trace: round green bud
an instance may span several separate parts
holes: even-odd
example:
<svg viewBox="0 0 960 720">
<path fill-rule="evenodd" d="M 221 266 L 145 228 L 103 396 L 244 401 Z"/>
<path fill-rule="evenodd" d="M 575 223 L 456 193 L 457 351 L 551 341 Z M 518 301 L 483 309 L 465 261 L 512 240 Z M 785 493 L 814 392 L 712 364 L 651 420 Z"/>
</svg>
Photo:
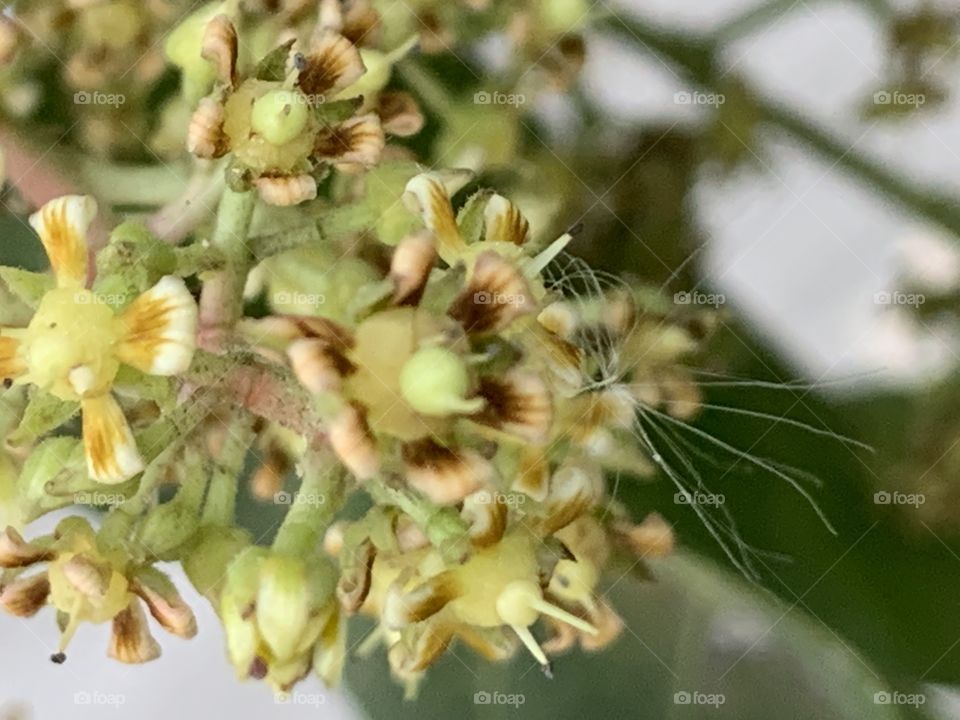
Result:
<svg viewBox="0 0 960 720">
<path fill-rule="evenodd" d="M 210 91 L 216 77 L 216 71 L 212 63 L 202 57 L 201 53 L 203 36 L 207 25 L 217 14 L 224 11 L 222 3 L 211 2 L 203 6 L 180 22 L 168 35 L 164 45 L 165 54 L 170 62 L 181 69 L 184 95 L 191 104 Z"/>
<path fill-rule="evenodd" d="M 541 14 L 542 26 L 545 31 L 551 33 L 564 33 L 572 31 L 584 24 L 590 11 L 590 5 L 584 0 L 549 0 L 541 6 Z"/>
<path fill-rule="evenodd" d="M 254 102 L 250 120 L 252 129 L 274 145 L 284 145 L 299 136 L 306 126 L 309 118 L 309 109 L 304 97 L 295 90 L 275 90 L 266 93 Z"/>
<path fill-rule="evenodd" d="M 467 400 L 465 396 L 470 387 L 470 379 L 466 365 L 460 356 L 444 347 L 429 347 L 418 350 L 405 364 L 400 373 L 400 387 L 402 396 L 413 409 L 422 414 L 440 416 L 458 412 L 470 413 L 479 410 L 483 404 L 483 399 Z"/>
</svg>

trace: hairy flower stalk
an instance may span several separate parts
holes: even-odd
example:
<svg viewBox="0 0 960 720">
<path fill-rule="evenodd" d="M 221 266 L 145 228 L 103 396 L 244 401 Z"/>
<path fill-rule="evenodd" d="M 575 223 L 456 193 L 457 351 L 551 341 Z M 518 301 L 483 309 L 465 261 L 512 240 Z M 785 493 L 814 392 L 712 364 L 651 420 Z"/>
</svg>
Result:
<svg viewBox="0 0 960 720">
<path fill-rule="evenodd" d="M 546 224 L 463 169 L 429 168 L 395 140 L 416 133 L 425 122 L 418 99 L 393 84 L 394 67 L 472 28 L 458 25 L 466 4 L 422 2 L 400 11 L 380 2 L 212 3 L 195 9 L 164 37 L 165 54 L 181 75 L 180 91 L 163 113 L 162 131 L 189 164 L 185 193 L 147 220 L 121 223 L 93 258 L 86 238 L 97 207 L 91 196 L 52 199 L 29 218 L 50 260 L 51 274 L 0 268 L 10 307 L 0 334 L 0 375 L 6 383 L 0 410 L 0 607 L 26 618 L 48 603 L 57 609 L 62 653 L 81 623 L 112 623 L 111 657 L 141 663 L 160 655 L 144 611 L 175 636 L 194 635 L 195 618 L 156 561 L 177 562 L 223 623 L 228 657 L 239 679 L 261 679 L 281 693 L 312 674 L 335 685 L 346 661 L 351 615 L 372 617 L 394 675 L 412 696 L 428 668 L 457 642 L 495 663 L 525 651 L 547 671 L 553 658 L 575 645 L 598 651 L 617 639 L 623 622 L 603 596 L 605 570 L 671 551 L 673 533 L 657 515 L 635 525 L 605 487 L 606 470 L 649 473 L 652 460 L 636 438 L 638 408 L 687 419 L 699 406 L 698 389 L 679 363 L 698 346 L 698 333 L 671 321 L 631 290 L 584 292 L 572 282 L 596 279 L 579 265 L 573 281 L 558 267 L 577 228 L 544 240 Z M 532 55 L 581 25 L 588 7 L 562 3 L 469 4 L 478 27 L 507 23 L 515 46 Z M 288 506 L 270 546 L 238 523 L 241 484 L 249 479 L 254 499 Z M 50 536 L 24 541 L 22 527 L 46 512 L 74 505 L 104 508 L 99 528 L 70 516 Z M 541 66 L 561 86 L 577 56 L 577 43 L 544 56 Z"/>
</svg>

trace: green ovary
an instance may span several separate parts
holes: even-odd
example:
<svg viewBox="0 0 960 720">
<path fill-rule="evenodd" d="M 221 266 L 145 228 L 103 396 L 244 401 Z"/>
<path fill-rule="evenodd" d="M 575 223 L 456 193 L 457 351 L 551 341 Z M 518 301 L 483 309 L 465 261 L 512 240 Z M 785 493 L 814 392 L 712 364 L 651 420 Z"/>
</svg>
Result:
<svg viewBox="0 0 960 720">
<path fill-rule="evenodd" d="M 77 368 L 85 368 L 85 395 L 94 396 L 108 390 L 119 368 L 119 363 L 114 353 L 118 335 L 115 316 L 108 306 L 99 302 L 91 292 L 82 289 L 62 288 L 50 292 L 45 296 L 24 337 L 24 347 L 30 382 L 42 387 L 61 399 L 71 401 L 80 399 L 80 395 L 69 381 L 70 372 Z"/>
<path fill-rule="evenodd" d="M 235 157 L 245 165 L 257 172 L 273 171 L 287 173 L 298 169 L 312 152 L 315 133 L 304 98 L 297 98 L 302 101 L 291 105 L 290 115 L 282 122 L 268 123 L 269 110 L 276 109 L 276 99 L 295 91 L 284 91 L 278 83 L 248 79 L 225 103 L 224 131 L 228 137 Z M 270 138 L 285 139 L 302 119 L 303 124 L 289 140 L 280 144 L 272 142 Z"/>
</svg>

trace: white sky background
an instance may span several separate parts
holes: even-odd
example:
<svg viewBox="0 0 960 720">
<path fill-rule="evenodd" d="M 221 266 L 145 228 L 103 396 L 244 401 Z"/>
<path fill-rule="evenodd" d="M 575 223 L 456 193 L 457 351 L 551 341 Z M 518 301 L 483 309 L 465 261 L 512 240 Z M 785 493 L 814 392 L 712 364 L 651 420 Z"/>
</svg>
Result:
<svg viewBox="0 0 960 720">
<path fill-rule="evenodd" d="M 881 370 L 877 380 L 916 378 L 954 356 L 954 344 L 887 314 L 872 301 L 875 292 L 895 287 L 897 244 L 912 236 L 927 236 L 931 232 L 804 150 L 773 141 L 768 146 L 766 174 L 751 170 L 720 182 L 704 176 L 697 189 L 698 213 L 711 241 L 701 266 L 708 285 L 724 293 L 733 309 L 746 315 L 799 368 L 815 380 Z M 58 637 L 50 610 L 27 622 L 0 615 L 0 719 L 19 702 L 34 707 L 28 718 L 127 718 L 262 717 L 303 718 L 320 716 L 315 706 L 278 707 L 263 684 L 237 683 L 223 653 L 221 630 L 208 605 L 179 583 L 199 614 L 200 636 L 189 643 L 156 632 L 165 652 L 161 660 L 143 667 L 126 667 L 105 659 L 108 628 L 83 626 L 72 644 L 68 664 L 58 667 L 48 662 Z M 730 51 L 729 63 L 772 96 L 786 100 L 868 152 L 929 181 L 938 181 L 960 192 L 960 106 L 955 101 L 948 108 L 904 124 L 875 126 L 863 136 L 857 106 L 879 84 L 884 60 L 878 25 L 858 4 L 818 3 L 808 0 L 774 26 L 738 44 Z M 670 118 L 694 123 L 697 109 L 674 104 L 673 93 L 685 89 L 661 63 L 645 54 L 626 58 L 613 42 L 595 41 L 584 81 L 592 97 L 623 121 Z M 668 26 L 704 30 L 756 3 L 750 0 L 634 0 L 644 14 Z M 326 718 L 350 718 L 345 700 L 313 683 L 300 688 Z M 76 704 L 77 693 L 87 693 L 94 702 L 122 695 L 122 707 Z M 949 253 L 936 264 L 950 264 Z"/>
<path fill-rule="evenodd" d="M 897 273 L 903 264 L 897 247 L 909 242 L 925 247 L 914 251 L 929 265 L 954 268 L 958 260 L 948 251 L 940 258 L 936 228 L 924 226 L 852 178 L 776 134 L 763 135 L 762 168 L 751 167 L 724 179 L 704 175 L 697 187 L 697 214 L 710 240 L 700 268 L 705 286 L 722 292 L 731 307 L 758 328 L 797 369 L 816 381 L 869 375 L 869 381 L 856 383 L 861 389 L 873 383 L 925 382 L 934 371 L 958 360 L 957 343 L 951 330 L 927 322 L 926 328 L 874 301 L 874 293 L 898 289 Z M 731 46 L 725 61 L 769 97 L 781 100 L 851 144 L 852 152 L 867 153 L 907 175 L 960 193 L 960 105 L 955 100 L 943 108 L 900 122 L 865 122 L 858 116 L 862 102 L 885 83 L 885 49 L 879 23 L 861 4 L 799 0 L 790 14 Z M 585 82 L 593 98 L 622 121 L 649 120 L 696 123 L 700 109 L 672 101 L 677 90 L 689 90 L 667 66 L 643 53 L 625 54 L 617 41 L 594 42 Z M 754 0 L 644 0 L 634 12 L 667 26 L 705 32 L 758 2 Z M 958 94 L 956 63 L 947 57 L 933 72 Z"/>
</svg>

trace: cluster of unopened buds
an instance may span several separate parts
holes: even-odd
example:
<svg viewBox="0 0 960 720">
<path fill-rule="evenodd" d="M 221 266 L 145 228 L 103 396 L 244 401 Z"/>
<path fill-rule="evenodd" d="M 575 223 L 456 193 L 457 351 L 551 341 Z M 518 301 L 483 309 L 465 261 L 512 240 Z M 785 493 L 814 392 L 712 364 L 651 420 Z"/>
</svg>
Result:
<svg viewBox="0 0 960 720">
<path fill-rule="evenodd" d="M 0 464 L 0 607 L 22 617 L 53 604 L 61 632 L 60 663 L 80 622 L 113 623 L 110 656 L 125 662 L 148 662 L 161 652 L 148 629 L 145 609 L 170 633 L 189 638 L 197 629 L 192 613 L 156 561 L 179 561 L 194 588 L 212 603 L 223 624 L 229 657 L 240 678 L 261 678 L 284 692 L 312 672 L 336 684 L 347 658 L 348 617 L 357 613 L 376 619 L 368 647 L 385 645 L 393 673 L 413 695 L 425 670 L 455 641 L 495 662 L 524 649 L 549 672 L 551 656 L 577 645 L 596 651 L 617 639 L 624 623 L 603 596 L 603 574 L 616 563 L 627 569 L 672 550 L 671 528 L 654 513 L 637 525 L 606 490 L 605 471 L 646 472 L 651 463 L 636 439 L 636 413 L 641 405 L 684 418 L 698 406 L 696 387 L 678 364 L 698 343 L 691 332 L 646 312 L 629 289 L 594 293 L 594 277 L 581 267 L 572 278 L 554 271 L 577 228 L 543 244 L 517 205 L 494 191 L 478 188 L 456 209 L 454 199 L 473 178 L 468 172 L 426 169 L 406 162 L 396 202 L 361 227 L 340 227 L 328 219 L 352 203 L 371 205 L 377 182 L 355 190 L 352 179 L 383 160 L 389 136 L 413 133 L 422 121 L 413 99 L 385 92 L 391 69 L 413 45 L 375 54 L 359 41 L 380 22 L 363 3 L 324 2 L 309 41 L 281 43 L 247 73 L 238 70 L 238 29 L 227 2 L 190 17 L 168 40 L 168 54 L 182 65 L 185 86 L 200 87 L 185 144 L 201 161 L 223 158 L 227 182 L 213 228 L 199 228 L 182 248 L 163 241 L 135 222 L 118 225 L 102 250 L 91 252 L 96 204 L 90 196 L 65 196 L 45 204 L 29 219 L 49 258 L 52 275 L 0 267 L 0 279 L 33 317 L 23 326 L 0 329 L 3 454 Z M 255 497 L 286 497 L 286 517 L 270 546 L 259 545 L 235 522 L 234 505 L 251 447 L 262 462 L 252 481 Z M 96 530 L 85 520 L 68 516 L 52 534 L 27 541 L 22 528 L 49 511 L 76 505 L 80 496 L 109 507 Z M 284 284 L 296 295 L 325 298 L 294 315 L 271 293 L 281 264 L 290 257 Z M 333 258 L 325 272 L 339 276 L 321 289 L 296 265 L 304 255 Z M 251 237 L 256 214 L 294 219 L 279 225 L 309 229 Z M 331 198 L 316 199 L 328 174 L 342 183 Z M 293 474 L 300 480 L 296 492 L 282 493 Z"/>
</svg>

